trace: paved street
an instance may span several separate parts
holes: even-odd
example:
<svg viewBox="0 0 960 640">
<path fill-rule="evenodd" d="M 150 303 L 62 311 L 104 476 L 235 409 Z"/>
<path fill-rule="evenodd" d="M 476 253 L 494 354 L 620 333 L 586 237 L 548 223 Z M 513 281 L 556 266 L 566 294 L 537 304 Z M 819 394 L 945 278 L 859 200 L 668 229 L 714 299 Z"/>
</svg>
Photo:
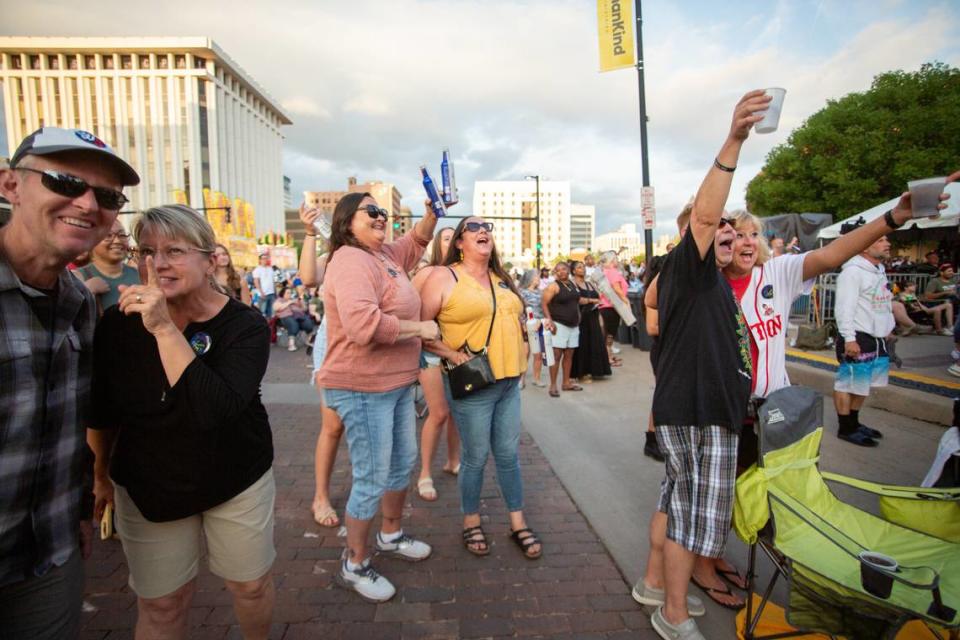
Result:
<svg viewBox="0 0 960 640">
<path fill-rule="evenodd" d="M 304 384 L 309 372 L 305 355 L 274 347 L 264 389 L 276 447 L 275 471 L 278 488 L 275 539 L 279 555 L 274 570 L 277 587 L 277 604 L 271 638 L 291 640 L 303 638 L 494 638 L 519 637 L 572 638 L 655 638 L 647 618 L 629 597 L 629 589 L 604 545 L 563 487 L 536 443 L 524 433 L 521 450 L 529 522 L 544 539 L 544 556 L 538 561 L 527 561 L 507 537 L 508 520 L 489 465 L 484 494 L 485 527 L 493 539 L 492 555 L 482 559 L 469 555 L 460 545 L 460 518 L 454 477 L 435 473 L 440 500 L 427 504 L 411 494 L 405 528 L 422 536 L 434 546 L 434 556 L 420 565 L 379 558 L 377 567 L 398 586 L 398 596 L 390 603 L 375 606 L 331 584 L 343 544 L 336 531 L 313 524 L 309 509 L 313 493 L 313 449 L 319 426 L 315 391 Z M 89 563 L 83 636 L 84 640 L 131 638 L 136 614 L 135 598 L 126 585 L 127 573 L 119 541 L 97 542 Z M 202 568 L 190 618 L 191 638 L 240 638 L 228 595 L 221 581 Z M 349 487 L 349 466 L 344 442 L 333 477 L 333 500 L 341 515 Z"/>
</svg>

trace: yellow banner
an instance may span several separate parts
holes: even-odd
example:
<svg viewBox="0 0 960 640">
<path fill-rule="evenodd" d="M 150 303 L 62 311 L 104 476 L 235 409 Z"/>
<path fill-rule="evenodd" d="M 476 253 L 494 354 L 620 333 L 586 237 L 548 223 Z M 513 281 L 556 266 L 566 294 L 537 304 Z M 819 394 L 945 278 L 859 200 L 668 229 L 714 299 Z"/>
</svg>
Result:
<svg viewBox="0 0 960 640">
<path fill-rule="evenodd" d="M 631 0 L 597 0 L 598 29 L 600 61 L 600 72 L 605 72 L 633 66 L 635 64 L 634 23 Z"/>
</svg>

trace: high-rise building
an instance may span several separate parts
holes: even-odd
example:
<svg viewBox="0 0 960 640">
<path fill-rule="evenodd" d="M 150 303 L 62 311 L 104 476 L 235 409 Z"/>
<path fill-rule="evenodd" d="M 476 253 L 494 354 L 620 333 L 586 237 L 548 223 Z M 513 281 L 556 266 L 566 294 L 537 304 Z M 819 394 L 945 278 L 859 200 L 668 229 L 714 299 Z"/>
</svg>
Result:
<svg viewBox="0 0 960 640">
<path fill-rule="evenodd" d="M 293 208 L 293 198 L 291 188 L 291 179 L 287 176 L 282 176 L 283 182 L 283 204 L 285 209 Z"/>
<path fill-rule="evenodd" d="M 537 205 L 537 186 L 534 180 L 518 181 L 479 181 L 474 184 L 473 215 L 487 218 L 495 224 L 494 237 L 500 254 L 505 261 L 517 262 L 522 261 L 530 262 L 530 258 L 536 254 L 537 226 L 532 220 L 504 220 L 497 217 L 535 218 Z M 545 262 L 550 262 L 560 255 L 567 255 L 570 250 L 570 183 L 565 181 L 550 181 L 540 180 L 540 223 L 539 236 L 542 247 L 542 255 Z"/>
<path fill-rule="evenodd" d="M 0 37 L 0 83 L 2 87 L 8 157 L 25 136 L 44 125 L 88 130 L 104 140 L 137 169 L 142 183 L 126 191 L 134 211 L 174 201 L 176 192 L 183 192 L 189 205 L 204 208 L 204 188 L 249 202 L 254 208 L 257 234 L 284 230 L 284 200 L 281 164 L 282 126 L 292 123 L 276 102 L 211 39 L 200 37 L 66 37 Z"/>
<path fill-rule="evenodd" d="M 589 252 L 592 250 L 593 239 L 595 230 L 595 206 L 591 205 L 571 204 L 570 217 L 570 250 L 583 249 Z"/>
<path fill-rule="evenodd" d="M 637 232 L 636 224 L 631 223 L 622 225 L 618 230 L 596 236 L 594 240 L 594 251 L 601 252 L 610 250 L 617 251 L 623 250 L 620 254 L 620 259 L 632 259 L 644 253 L 644 238 L 642 234 Z"/>
</svg>

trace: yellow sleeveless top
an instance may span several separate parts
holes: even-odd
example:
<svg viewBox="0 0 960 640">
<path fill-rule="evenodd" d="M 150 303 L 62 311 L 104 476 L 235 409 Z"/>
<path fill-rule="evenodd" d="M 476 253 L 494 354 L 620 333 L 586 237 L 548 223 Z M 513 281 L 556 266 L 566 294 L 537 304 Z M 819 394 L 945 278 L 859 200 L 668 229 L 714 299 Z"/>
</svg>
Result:
<svg viewBox="0 0 960 640">
<path fill-rule="evenodd" d="M 457 281 L 453 290 L 437 317 L 444 343 L 452 349 L 459 350 L 466 343 L 472 351 L 482 351 L 490 325 L 493 306 L 490 287 L 479 282 L 456 265 L 454 269 Z M 520 319 L 523 308 L 522 301 L 491 271 L 490 276 L 496 296 L 497 307 L 488 350 L 488 356 L 494 376 L 498 379 L 519 376 L 525 369 Z"/>
</svg>

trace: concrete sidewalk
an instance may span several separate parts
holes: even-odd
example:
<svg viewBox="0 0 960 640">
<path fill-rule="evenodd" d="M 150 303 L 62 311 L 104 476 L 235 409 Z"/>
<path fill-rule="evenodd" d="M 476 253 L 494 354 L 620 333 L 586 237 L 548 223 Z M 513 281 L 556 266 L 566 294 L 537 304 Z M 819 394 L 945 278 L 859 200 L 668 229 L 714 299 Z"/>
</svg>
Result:
<svg viewBox="0 0 960 640">
<path fill-rule="evenodd" d="M 315 525 L 309 511 L 314 489 L 313 454 L 319 423 L 316 392 L 305 384 L 309 371 L 306 356 L 274 347 L 264 387 L 264 396 L 274 432 L 277 489 L 275 541 L 279 555 L 273 569 L 277 588 L 277 601 L 271 638 L 290 640 L 305 638 L 504 638 L 521 637 L 562 638 L 654 638 L 648 619 L 630 598 L 629 587 L 593 528 L 569 496 L 536 443 L 525 433 L 520 446 L 528 521 L 544 541 L 544 556 L 538 561 L 527 560 L 508 538 L 508 519 L 494 479 L 492 461 L 488 464 L 483 497 L 484 526 L 493 543 L 490 557 L 472 557 L 461 545 L 461 519 L 455 478 L 440 472 L 438 460 L 434 477 L 440 498 L 430 504 L 409 493 L 404 528 L 434 545 L 434 556 L 422 563 L 411 564 L 392 559 L 376 559 L 376 566 L 398 587 L 398 595 L 389 603 L 373 605 L 332 584 L 332 576 L 338 569 L 343 540 L 338 531 Z M 127 585 L 127 571 L 120 542 L 112 540 L 95 544 L 93 557 L 88 561 L 83 638 L 93 640 L 132 638 L 136 614 L 135 598 Z M 210 574 L 203 562 L 189 619 L 191 638 L 240 638 L 229 595 L 220 579 Z M 333 503 L 341 515 L 351 485 L 346 444 L 341 446 L 332 484 Z"/>
</svg>

